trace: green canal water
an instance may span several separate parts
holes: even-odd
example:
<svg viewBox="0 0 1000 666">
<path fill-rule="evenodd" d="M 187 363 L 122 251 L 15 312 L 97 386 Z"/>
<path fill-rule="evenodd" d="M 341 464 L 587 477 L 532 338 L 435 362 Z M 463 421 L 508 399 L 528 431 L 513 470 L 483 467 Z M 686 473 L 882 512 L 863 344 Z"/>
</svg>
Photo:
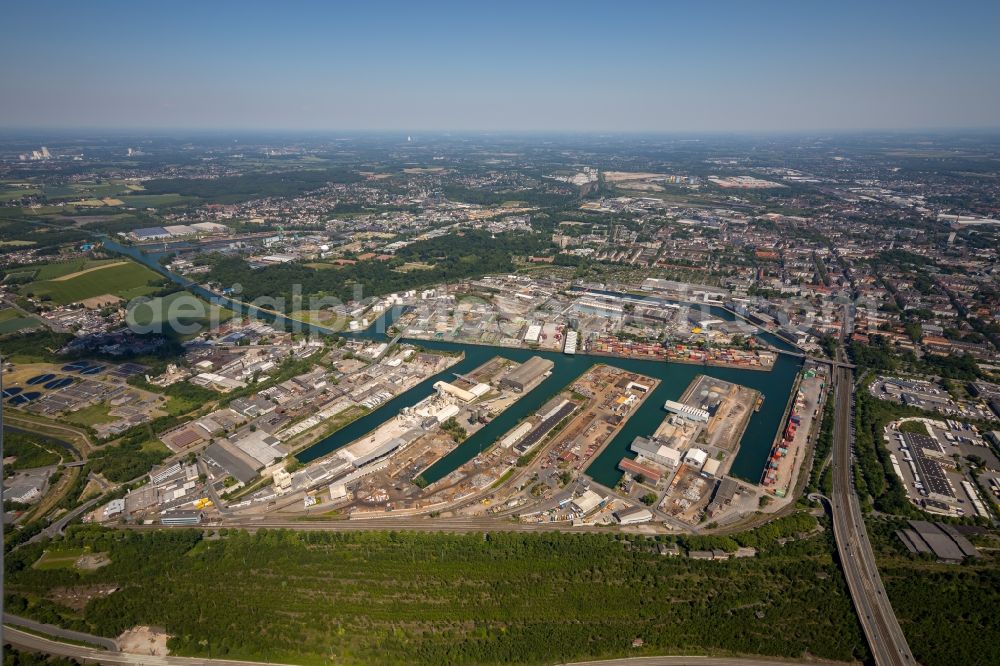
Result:
<svg viewBox="0 0 1000 666">
<path fill-rule="evenodd" d="M 614 486 L 622 475 L 616 466 L 623 456 L 635 457 L 627 448 L 635 436 L 652 434 L 667 415 L 663 405 L 666 400 L 679 398 L 695 376 L 705 374 L 759 390 L 766 397 L 761 410 L 752 416 L 730 473 L 755 483 L 759 480 L 767 459 L 801 361 L 796 358 L 780 355 L 772 371 L 766 372 L 653 361 L 582 355 L 569 356 L 559 353 L 434 341 L 416 340 L 411 341 L 429 350 L 460 352 L 465 356 L 458 364 L 430 378 L 298 454 L 299 461 L 309 462 L 338 449 L 363 436 L 397 414 L 402 408 L 413 405 L 431 394 L 436 381 L 453 379 L 456 373 L 466 374 L 496 355 L 521 363 L 536 355 L 552 360 L 555 364 L 551 374 L 542 383 L 424 472 L 423 476 L 429 483 L 441 479 L 489 447 L 524 418 L 534 413 L 550 398 L 562 390 L 595 364 L 601 363 L 660 379 L 661 383 L 646 400 L 602 453 L 591 462 L 585 473 L 600 484 Z"/>
<path fill-rule="evenodd" d="M 424 472 L 423 476 L 431 483 L 441 479 L 486 449 L 517 424 L 595 364 L 602 363 L 660 379 L 660 384 L 600 455 L 590 463 L 585 473 L 597 482 L 612 487 L 622 476 L 616 465 L 623 456 L 635 457 L 627 448 L 635 436 L 652 434 L 666 416 L 663 404 L 668 399 L 677 400 L 696 375 L 705 374 L 756 389 L 766 397 L 761 410 L 752 416 L 729 474 L 755 483 L 759 481 L 781 421 L 795 377 L 802 363 L 798 358 L 780 355 L 772 371 L 766 372 L 654 361 L 581 355 L 569 356 L 559 353 L 434 341 L 413 340 L 426 349 L 464 353 L 464 358 L 458 363 L 326 437 L 297 455 L 300 461 L 309 462 L 328 454 L 367 434 L 408 406 L 412 406 L 432 393 L 435 381 L 452 379 L 455 373 L 468 373 L 497 354 L 520 363 L 535 355 L 551 359 L 555 364 L 552 373 L 542 383 Z M 243 311 L 285 327 L 292 326 L 291 320 L 239 304 L 205 290 L 188 280 L 165 269 L 157 260 L 164 254 L 144 253 L 133 247 L 123 246 L 104 236 L 100 236 L 105 248 L 131 257 L 210 302 Z M 385 341 L 385 330 L 403 311 L 396 309 L 379 319 L 368 330 L 348 335 Z M 336 333 L 320 326 L 296 324 L 307 331 L 328 335 Z M 731 320 L 733 314 L 711 307 L 713 314 Z M 777 346 L 791 347 L 779 339 L 768 340 Z"/>
</svg>

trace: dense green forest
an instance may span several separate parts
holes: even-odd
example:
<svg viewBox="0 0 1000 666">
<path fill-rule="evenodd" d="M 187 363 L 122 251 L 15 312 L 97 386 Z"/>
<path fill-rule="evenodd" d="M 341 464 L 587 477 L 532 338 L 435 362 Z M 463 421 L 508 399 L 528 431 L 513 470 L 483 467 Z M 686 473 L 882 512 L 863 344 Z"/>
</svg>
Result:
<svg viewBox="0 0 1000 666">
<path fill-rule="evenodd" d="M 41 218 L 30 211 L 12 207 L 0 207 L 0 242 L 0 254 L 22 249 L 16 244 L 10 244 L 9 241 L 29 241 L 39 250 L 39 254 L 56 254 L 61 245 L 89 240 L 91 237 L 89 232 L 68 225 L 63 227 L 53 224 L 39 223 Z"/>
<path fill-rule="evenodd" d="M 35 332 L 10 334 L 0 338 L 0 353 L 7 360 L 26 362 L 36 361 L 47 362 L 57 362 L 60 358 L 57 352 L 73 337 L 70 333 L 57 333 L 45 328 Z"/>
<path fill-rule="evenodd" d="M 17 458 L 10 467 L 14 470 L 28 469 L 58 464 L 62 459 L 58 445 L 32 433 L 17 431 L 6 428 L 4 432 L 4 456 Z"/>
<path fill-rule="evenodd" d="M 1000 565 L 995 554 L 996 534 L 969 535 L 980 548 L 982 557 L 959 565 L 938 563 L 932 555 L 918 556 L 910 555 L 896 534 L 896 530 L 907 526 L 905 519 L 882 516 L 866 519 L 882 579 L 891 602 L 917 661 L 926 666 L 939 664 L 988 665 L 1000 663 L 1000 627 L 995 620 L 1000 605 Z"/>
<path fill-rule="evenodd" d="M 27 545 L 9 555 L 7 603 L 12 612 L 112 637 L 137 624 L 161 625 L 173 636 L 170 648 L 180 654 L 320 664 L 325 662 L 417 664 L 542 663 L 633 654 L 682 653 L 754 653 L 793 657 L 812 655 L 841 661 L 866 657 L 864 643 L 843 583 L 823 534 L 774 548 L 755 558 L 707 562 L 658 555 L 650 538 L 612 534 L 591 535 L 494 533 L 460 535 L 380 532 L 362 533 L 262 531 L 252 534 L 222 530 L 220 539 L 204 540 L 200 531 L 175 530 L 152 532 L 115 531 L 83 526 L 73 528 L 59 545 L 109 553 L 112 564 L 87 574 L 71 568 L 39 570 L 32 567 L 46 545 Z M 106 582 L 120 588 L 109 596 L 95 595 L 80 612 L 57 603 L 68 590 L 96 590 Z M 631 649 L 633 639 L 642 637 L 645 647 Z M 238 580 L 253 580 L 252 590 Z"/>
<path fill-rule="evenodd" d="M 118 443 L 95 450 L 87 461 L 86 470 L 101 474 L 110 481 L 117 483 L 129 481 L 149 472 L 152 467 L 160 463 L 169 456 L 169 451 L 163 446 L 151 439 L 151 434 L 138 430 L 122 438 Z"/>
<path fill-rule="evenodd" d="M 335 269 L 314 269 L 301 264 L 283 264 L 253 270 L 242 258 L 220 257 L 213 264 L 209 279 L 225 287 L 238 284 L 243 288 L 239 298 L 250 301 L 264 295 L 283 298 L 286 313 L 300 308 L 293 300 L 293 285 L 301 285 L 301 293 L 307 296 L 316 294 L 336 297 L 344 302 L 355 298 L 355 285 L 361 285 L 363 297 L 375 296 L 437 283 L 492 273 L 504 273 L 514 270 L 512 256 L 539 252 L 551 246 L 548 237 L 538 234 L 501 233 L 494 238 L 487 231 L 469 231 L 416 242 L 400 250 L 391 262 L 365 261 Z M 421 262 L 433 265 L 431 269 L 405 272 L 392 270 L 408 262 Z"/>
<path fill-rule="evenodd" d="M 286 172 L 251 174 L 224 177 L 213 179 L 191 178 L 156 179 L 145 181 L 143 194 L 179 194 L 183 196 L 192 196 L 218 203 L 230 203 L 267 197 L 294 197 L 322 187 L 330 183 L 349 183 L 361 181 L 361 177 L 354 172 L 338 169 L 304 170 Z"/>
</svg>

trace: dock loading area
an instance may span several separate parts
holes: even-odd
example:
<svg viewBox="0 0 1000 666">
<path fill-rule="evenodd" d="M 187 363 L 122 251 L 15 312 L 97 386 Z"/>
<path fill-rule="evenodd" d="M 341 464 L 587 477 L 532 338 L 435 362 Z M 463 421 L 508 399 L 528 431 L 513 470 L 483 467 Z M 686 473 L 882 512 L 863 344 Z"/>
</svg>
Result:
<svg viewBox="0 0 1000 666">
<path fill-rule="evenodd" d="M 760 395 L 758 391 L 733 383 L 724 381 L 705 375 L 699 375 L 692 383 L 681 399 L 681 403 L 706 411 L 710 416 L 705 429 L 705 445 L 726 453 L 728 458 L 737 452 L 740 440 L 752 414 L 755 405 Z"/>
<path fill-rule="evenodd" d="M 501 441 L 516 439 L 510 450 L 498 446 L 493 451 L 508 451 L 507 460 L 512 464 L 525 455 L 534 457 L 490 497 L 493 506 L 516 506 L 520 516 L 545 516 L 547 520 L 571 520 L 568 500 L 560 502 L 572 488 L 589 485 L 577 473 L 610 442 L 658 384 L 659 380 L 611 366 L 597 365 L 588 370 L 564 391 L 541 407 L 536 414 L 509 431 Z M 518 480 L 530 477 L 533 482 L 519 485 Z M 566 424 L 555 434 L 554 429 L 561 423 Z"/>
<path fill-rule="evenodd" d="M 778 498 L 789 498 L 796 484 L 803 462 L 806 458 L 810 441 L 815 435 L 815 427 L 821 417 L 821 409 L 824 399 L 824 391 L 829 383 L 827 367 L 818 365 L 806 369 L 802 374 L 798 387 L 792 397 L 792 403 L 781 433 L 772 447 L 766 467 L 762 475 L 761 484 L 767 492 Z"/>
</svg>

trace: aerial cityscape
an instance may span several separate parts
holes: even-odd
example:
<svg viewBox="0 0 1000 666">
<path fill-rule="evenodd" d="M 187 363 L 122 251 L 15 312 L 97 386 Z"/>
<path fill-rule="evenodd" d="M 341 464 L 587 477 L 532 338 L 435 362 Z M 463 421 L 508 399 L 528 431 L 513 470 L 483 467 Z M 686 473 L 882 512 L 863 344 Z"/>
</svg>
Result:
<svg viewBox="0 0 1000 666">
<path fill-rule="evenodd" d="M 15 25 L 46 25 L 54 44 L 44 52 L 24 32 L 0 45 L 9 72 L 0 104 L 0 450 L 3 459 L 3 664 L 790 664 L 959 665 L 1000 663 L 1000 63 L 987 47 L 1000 24 L 1000 9 L 987 3 L 824 7 L 727 5 L 733 24 L 705 9 L 640 2 L 641 26 L 592 3 L 477 8 L 441 3 L 338 8 L 301 2 L 295 18 L 272 3 L 82 6 L 50 1 L 9 10 Z M 918 55 L 907 42 L 934 31 L 942 38 Z M 702 35 L 714 53 L 692 52 Z"/>
</svg>

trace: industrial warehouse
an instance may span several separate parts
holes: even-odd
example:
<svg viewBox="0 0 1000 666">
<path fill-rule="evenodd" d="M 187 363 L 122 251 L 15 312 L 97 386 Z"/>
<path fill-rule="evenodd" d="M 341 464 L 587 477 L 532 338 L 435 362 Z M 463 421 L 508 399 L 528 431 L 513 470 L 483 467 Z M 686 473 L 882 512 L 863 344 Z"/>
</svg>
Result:
<svg viewBox="0 0 1000 666">
<path fill-rule="evenodd" d="M 731 506 L 740 486 L 725 476 L 739 448 L 739 442 L 760 397 L 759 392 L 705 375 L 698 375 L 691 383 L 679 400 L 667 400 L 664 405 L 667 417 L 650 437 L 636 436 L 628 447 L 635 457 L 623 456 L 617 467 L 626 474 L 622 485 L 634 494 L 653 492 L 660 510 L 688 523 L 696 523 L 705 510 L 714 515 Z"/>
<path fill-rule="evenodd" d="M 553 361 L 538 356 L 534 356 L 501 381 L 501 386 L 519 392 L 524 391 L 525 387 L 537 381 L 549 373 L 555 365 Z"/>
</svg>

